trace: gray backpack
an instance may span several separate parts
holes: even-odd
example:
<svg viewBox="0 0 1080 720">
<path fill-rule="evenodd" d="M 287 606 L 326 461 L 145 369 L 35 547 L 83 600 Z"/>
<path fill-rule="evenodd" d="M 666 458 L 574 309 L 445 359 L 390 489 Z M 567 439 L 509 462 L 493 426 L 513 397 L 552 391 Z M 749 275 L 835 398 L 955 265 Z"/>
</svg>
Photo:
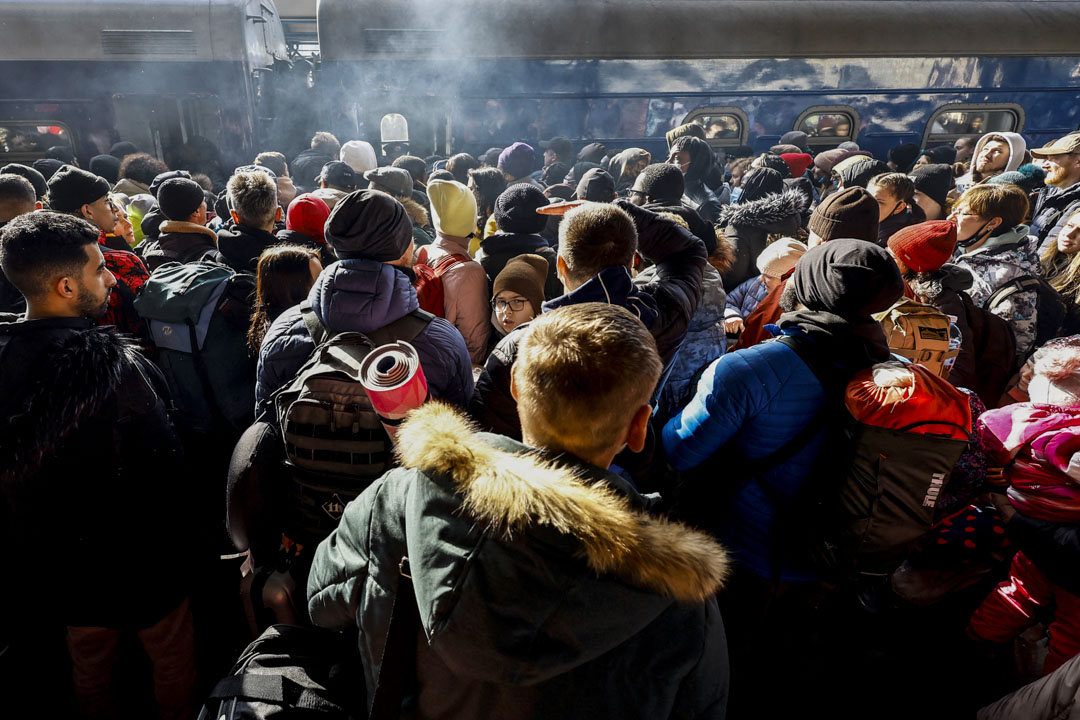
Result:
<svg viewBox="0 0 1080 720">
<path fill-rule="evenodd" d="M 369 333 L 347 332 L 332 334 L 325 328 L 305 300 L 300 306 L 305 325 L 318 347 L 292 381 L 275 394 L 274 401 L 285 446 L 286 467 L 291 480 L 285 534 L 295 542 L 313 547 L 335 529 L 346 504 L 393 466 L 393 446 L 360 381 L 360 366 L 372 349 L 396 341 L 412 341 L 435 316 L 421 310 L 417 310 L 384 327 Z"/>
</svg>

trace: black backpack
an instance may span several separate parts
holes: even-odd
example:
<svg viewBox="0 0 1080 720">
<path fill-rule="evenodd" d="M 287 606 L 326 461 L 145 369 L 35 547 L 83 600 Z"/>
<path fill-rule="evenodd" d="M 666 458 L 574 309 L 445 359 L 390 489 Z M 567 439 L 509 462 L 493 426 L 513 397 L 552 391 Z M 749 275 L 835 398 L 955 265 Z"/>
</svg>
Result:
<svg viewBox="0 0 1080 720">
<path fill-rule="evenodd" d="M 995 309 L 1003 302 L 1018 293 L 1033 290 L 1037 292 L 1036 309 L 1036 335 L 1034 344 L 1027 353 L 1027 357 L 1048 341 L 1059 336 L 1067 314 L 1067 306 L 1059 293 L 1045 279 L 1035 276 L 1024 276 L 1013 280 L 997 288 L 983 304 L 984 309 L 996 314 Z"/>
</svg>

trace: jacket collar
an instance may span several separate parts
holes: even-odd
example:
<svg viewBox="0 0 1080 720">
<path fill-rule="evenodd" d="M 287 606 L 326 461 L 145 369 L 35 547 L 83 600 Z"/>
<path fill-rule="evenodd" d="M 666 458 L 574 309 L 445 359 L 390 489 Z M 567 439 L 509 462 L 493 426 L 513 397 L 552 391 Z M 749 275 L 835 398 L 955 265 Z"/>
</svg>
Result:
<svg viewBox="0 0 1080 720">
<path fill-rule="evenodd" d="M 622 266 L 612 266 L 605 269 L 576 289 L 557 298 L 544 302 L 542 308 L 545 312 L 561 307 L 591 302 L 598 302 L 622 306 L 637 316 L 647 328 L 651 328 L 658 318 L 658 306 L 655 299 L 649 294 L 637 289 L 631 278 L 629 268 Z"/>
<path fill-rule="evenodd" d="M 217 234 L 204 225 L 183 221 L 178 221 L 168 220 L 159 224 L 159 241 L 166 234 L 178 234 L 199 235 L 201 236 L 216 247 L 217 241 Z"/>
</svg>

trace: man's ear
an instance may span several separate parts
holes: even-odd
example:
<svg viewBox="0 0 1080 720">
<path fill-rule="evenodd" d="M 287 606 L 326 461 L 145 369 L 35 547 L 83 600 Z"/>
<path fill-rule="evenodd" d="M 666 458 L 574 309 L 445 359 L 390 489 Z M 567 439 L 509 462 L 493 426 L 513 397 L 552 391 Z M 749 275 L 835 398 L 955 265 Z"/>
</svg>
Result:
<svg viewBox="0 0 1080 720">
<path fill-rule="evenodd" d="M 652 407 L 646 403 L 639 407 L 633 417 L 627 430 L 626 443 L 627 447 L 633 452 L 639 452 L 644 448 L 648 434 L 649 421 L 650 421 L 653 411 Z"/>
<path fill-rule="evenodd" d="M 79 209 L 80 217 L 86 220 L 91 220 L 92 214 L 88 209 L 89 205 L 84 203 Z"/>
<path fill-rule="evenodd" d="M 234 223 L 239 224 L 241 223 L 240 215 L 234 210 L 230 210 L 229 213 Z"/>
<path fill-rule="evenodd" d="M 280 205 L 277 205 L 276 212 L 274 222 L 277 223 L 281 221 L 282 217 L 282 209 Z"/>
<path fill-rule="evenodd" d="M 569 275 L 568 267 L 562 255 L 561 254 L 557 256 L 557 263 L 556 267 L 557 275 L 561 283 L 565 286 L 567 285 L 567 279 Z"/>
<path fill-rule="evenodd" d="M 62 276 L 57 282 L 54 288 L 57 294 L 61 297 L 68 300 L 73 299 L 77 296 L 78 292 L 77 286 L 73 278 L 69 276 Z"/>
<path fill-rule="evenodd" d="M 518 392 L 516 380 L 516 373 L 514 370 L 514 366 L 511 367 L 510 392 L 512 397 L 516 403 L 518 400 Z"/>
</svg>

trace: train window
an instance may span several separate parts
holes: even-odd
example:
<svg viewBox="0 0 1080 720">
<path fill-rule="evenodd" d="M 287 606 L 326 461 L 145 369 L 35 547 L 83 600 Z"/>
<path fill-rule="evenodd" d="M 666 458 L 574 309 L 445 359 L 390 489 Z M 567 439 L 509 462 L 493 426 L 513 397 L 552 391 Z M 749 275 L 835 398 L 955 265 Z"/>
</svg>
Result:
<svg viewBox="0 0 1080 720">
<path fill-rule="evenodd" d="M 710 107 L 708 108 L 697 108 L 685 116 L 682 123 L 696 123 L 704 128 L 707 140 L 712 147 L 738 146 L 745 143 L 749 124 L 745 114 L 741 109 L 722 107 Z"/>
<path fill-rule="evenodd" d="M 809 145 L 836 145 L 842 142 L 855 139 L 859 131 L 859 118 L 854 109 L 846 106 L 819 106 L 805 109 L 796 122 L 795 129 L 807 133 Z"/>
<path fill-rule="evenodd" d="M 48 149 L 55 146 L 62 146 L 74 151 L 74 142 L 70 131 L 65 125 L 52 121 L 37 122 L 15 121 L 0 121 L 0 155 L 5 163 L 23 159 L 29 160 L 43 157 Z"/>
<path fill-rule="evenodd" d="M 1018 132 L 1023 128 L 1024 116 L 1022 108 L 1014 104 L 950 104 L 937 108 L 927 124 L 922 146 L 927 147 L 937 144 L 950 143 L 961 137 L 979 135 L 991 132 Z"/>
</svg>

